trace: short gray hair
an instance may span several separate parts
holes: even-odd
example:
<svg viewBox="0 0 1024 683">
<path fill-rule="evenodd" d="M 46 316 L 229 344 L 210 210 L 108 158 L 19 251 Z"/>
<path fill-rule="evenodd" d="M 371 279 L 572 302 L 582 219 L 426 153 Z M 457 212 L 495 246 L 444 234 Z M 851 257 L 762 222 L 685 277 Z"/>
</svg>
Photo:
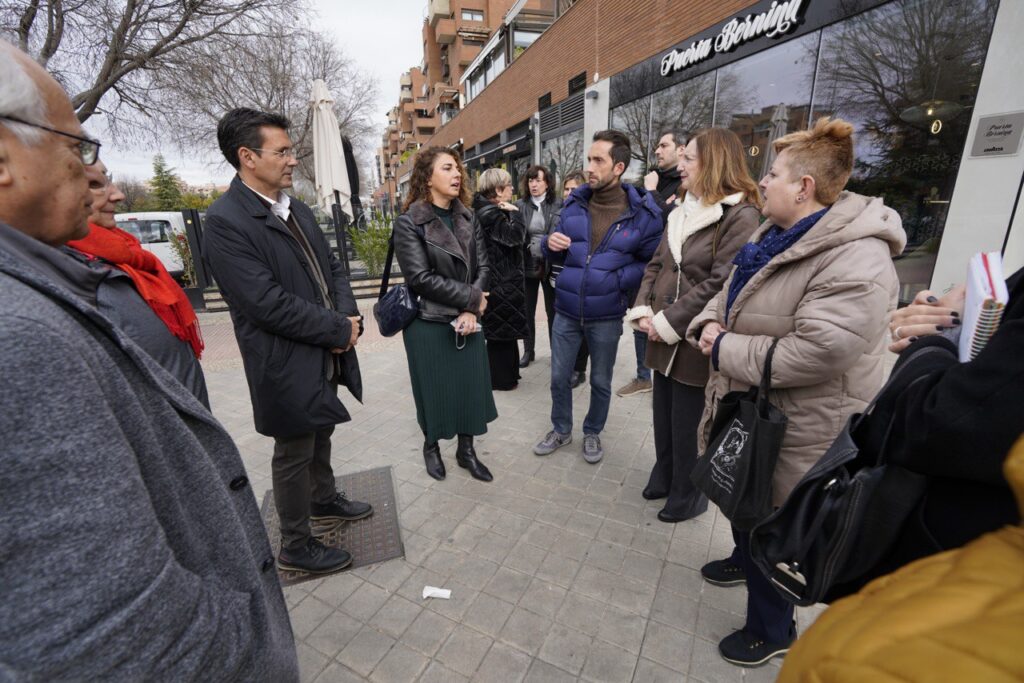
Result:
<svg viewBox="0 0 1024 683">
<path fill-rule="evenodd" d="M 43 125 L 48 123 L 46 104 L 38 84 L 32 77 L 19 57 L 24 56 L 12 45 L 0 38 L 0 116 L 12 116 L 28 122 Z M 0 123 L 14 134 L 24 145 L 33 146 L 42 140 L 42 130 L 0 118 Z"/>
<path fill-rule="evenodd" d="M 484 171 L 480 176 L 477 182 L 477 192 L 484 196 L 485 198 L 492 199 L 496 196 L 498 188 L 512 185 L 512 177 L 508 172 L 500 168 L 491 168 Z"/>
</svg>

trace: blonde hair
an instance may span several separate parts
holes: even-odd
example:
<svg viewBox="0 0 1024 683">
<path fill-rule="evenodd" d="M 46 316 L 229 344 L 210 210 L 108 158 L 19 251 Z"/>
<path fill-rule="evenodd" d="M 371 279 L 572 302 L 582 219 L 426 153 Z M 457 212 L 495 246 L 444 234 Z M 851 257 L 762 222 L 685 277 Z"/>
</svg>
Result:
<svg viewBox="0 0 1024 683">
<path fill-rule="evenodd" d="M 512 185 L 512 177 L 508 172 L 500 168 L 490 168 L 482 172 L 477 181 L 477 192 L 487 199 L 493 199 L 497 194 L 498 188 L 504 187 Z"/>
<path fill-rule="evenodd" d="M 691 139 L 697 146 L 700 167 L 692 185 L 694 192 L 707 205 L 720 203 L 725 197 L 737 193 L 743 193 L 743 200 L 761 209 L 762 199 L 756 182 L 751 176 L 745 160 L 745 153 L 742 142 L 733 131 L 723 128 L 709 128 L 699 132 Z"/>
<path fill-rule="evenodd" d="M 847 184 L 853 168 L 853 125 L 844 120 L 822 117 L 808 130 L 791 133 L 775 141 L 773 145 L 776 155 L 788 150 L 790 176 L 794 179 L 807 175 L 815 179 L 815 199 L 824 206 L 833 204 Z"/>
</svg>

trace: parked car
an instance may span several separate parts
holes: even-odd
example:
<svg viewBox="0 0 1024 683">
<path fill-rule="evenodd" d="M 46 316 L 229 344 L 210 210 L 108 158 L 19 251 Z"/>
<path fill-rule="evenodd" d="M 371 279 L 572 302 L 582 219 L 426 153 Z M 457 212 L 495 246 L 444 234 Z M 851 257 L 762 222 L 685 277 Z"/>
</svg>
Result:
<svg viewBox="0 0 1024 683">
<path fill-rule="evenodd" d="M 115 215 L 117 227 L 135 236 L 141 243 L 143 248 L 157 256 L 172 276 L 179 276 L 183 270 L 183 265 L 171 246 L 170 237 L 173 232 L 186 233 L 185 223 L 181 212 L 168 211 L 121 213 Z"/>
</svg>

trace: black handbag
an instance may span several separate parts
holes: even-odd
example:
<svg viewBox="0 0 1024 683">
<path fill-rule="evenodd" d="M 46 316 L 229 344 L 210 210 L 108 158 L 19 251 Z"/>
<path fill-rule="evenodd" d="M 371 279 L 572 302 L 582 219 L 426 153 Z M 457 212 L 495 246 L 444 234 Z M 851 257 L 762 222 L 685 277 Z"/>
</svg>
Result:
<svg viewBox="0 0 1024 683">
<path fill-rule="evenodd" d="M 895 371 L 864 412 L 851 415 L 843 430 L 818 462 L 806 473 L 781 506 L 752 530 L 750 550 L 753 560 L 781 595 L 790 602 L 804 606 L 830 600 L 857 590 L 868 572 L 882 562 L 893 546 L 904 523 L 923 495 L 926 477 L 886 462 L 886 450 L 894 421 L 892 413 L 881 416 L 874 414 L 876 403 L 894 405 L 897 395 L 925 377 L 919 377 L 909 383 L 900 380 L 900 375 L 918 355 L 942 350 L 935 347 L 926 347 L 917 351 Z M 868 419 L 887 419 L 880 445 L 867 446 L 866 429 Z M 845 585 L 853 588 L 839 591 Z"/>
<path fill-rule="evenodd" d="M 772 479 L 788 421 L 784 413 L 769 402 L 768 396 L 771 389 L 771 365 L 778 339 L 769 348 L 764 365 L 760 385 L 745 391 L 730 392 L 721 399 L 711 428 L 708 447 L 691 472 L 691 480 L 721 511 L 738 530 L 747 531 L 771 513 Z"/>
<path fill-rule="evenodd" d="M 373 307 L 373 314 L 381 334 L 385 337 L 390 337 L 405 329 L 415 320 L 419 311 L 418 298 L 414 296 L 406 284 L 397 285 L 389 290 L 388 286 L 394 253 L 393 236 L 389 241 L 387 256 L 377 303 Z"/>
</svg>

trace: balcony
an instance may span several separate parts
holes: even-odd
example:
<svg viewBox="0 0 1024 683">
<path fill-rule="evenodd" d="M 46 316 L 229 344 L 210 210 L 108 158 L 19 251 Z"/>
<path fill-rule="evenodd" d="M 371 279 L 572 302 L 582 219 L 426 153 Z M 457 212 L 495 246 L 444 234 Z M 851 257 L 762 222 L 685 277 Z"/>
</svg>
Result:
<svg viewBox="0 0 1024 683">
<path fill-rule="evenodd" d="M 428 17 L 432 26 L 436 26 L 437 21 L 444 18 L 449 18 L 451 15 L 451 5 L 450 0 L 429 0 L 428 9 Z"/>
<path fill-rule="evenodd" d="M 415 116 L 413 122 L 417 131 L 432 132 L 436 127 L 436 122 L 434 117 Z"/>
<path fill-rule="evenodd" d="M 466 67 L 475 59 L 482 49 L 482 46 L 476 45 L 468 45 L 464 44 L 456 48 L 458 63 L 461 67 Z"/>
<path fill-rule="evenodd" d="M 413 98 L 412 90 L 411 87 L 403 87 L 400 92 L 400 100 L 404 102 L 411 101 Z"/>
<path fill-rule="evenodd" d="M 437 42 L 443 44 L 449 44 L 454 43 L 457 34 L 455 20 L 450 18 L 438 20 L 435 27 L 435 34 Z"/>
</svg>

